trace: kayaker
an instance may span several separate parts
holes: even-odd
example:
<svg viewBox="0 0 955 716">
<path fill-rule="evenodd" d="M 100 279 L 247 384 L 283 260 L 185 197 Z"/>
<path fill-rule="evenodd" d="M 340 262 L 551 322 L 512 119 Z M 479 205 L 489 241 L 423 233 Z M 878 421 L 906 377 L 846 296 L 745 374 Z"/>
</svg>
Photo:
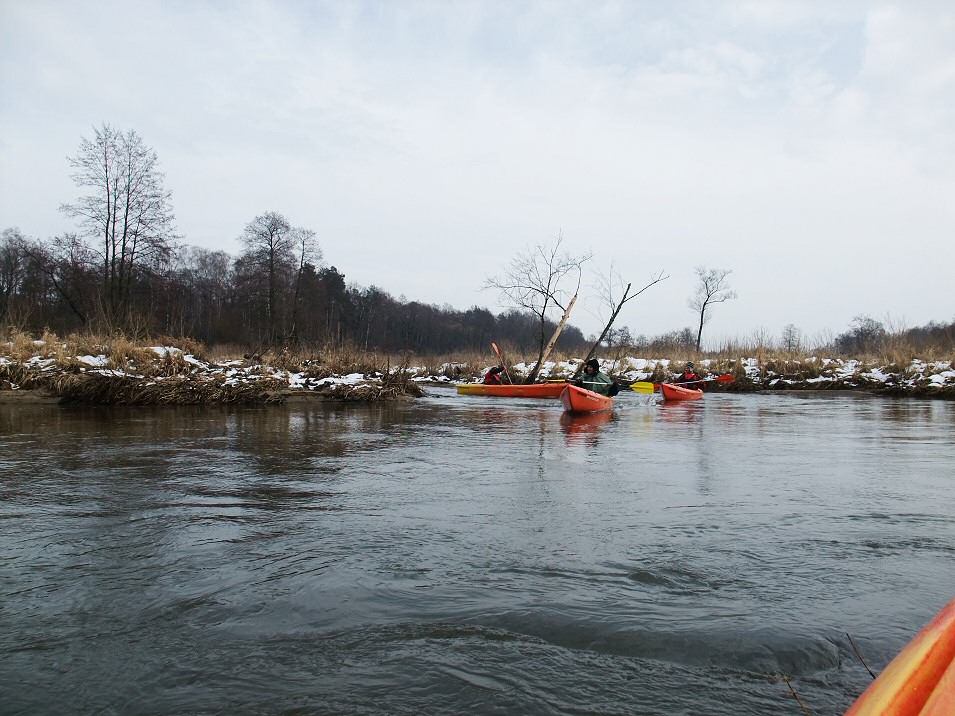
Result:
<svg viewBox="0 0 955 716">
<path fill-rule="evenodd" d="M 674 383 L 696 383 L 702 381 L 702 377 L 695 372 L 695 366 L 693 362 L 687 362 L 685 365 L 684 371 L 671 382 Z"/>
<path fill-rule="evenodd" d="M 503 368 L 499 366 L 494 366 L 488 370 L 485 374 L 483 382 L 486 385 L 502 385 L 502 380 L 499 374 L 502 372 Z"/>
<path fill-rule="evenodd" d="M 611 396 L 616 393 L 614 381 L 608 376 L 600 371 L 599 363 L 597 359 L 590 359 L 585 364 L 582 378 L 575 382 L 578 386 L 599 394 Z"/>
</svg>

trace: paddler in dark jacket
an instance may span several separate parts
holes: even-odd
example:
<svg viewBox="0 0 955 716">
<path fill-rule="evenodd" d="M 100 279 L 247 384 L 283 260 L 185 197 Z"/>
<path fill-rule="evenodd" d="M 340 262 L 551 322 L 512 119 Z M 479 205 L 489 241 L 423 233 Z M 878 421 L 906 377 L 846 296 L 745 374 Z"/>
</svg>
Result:
<svg viewBox="0 0 955 716">
<path fill-rule="evenodd" d="M 583 376 L 575 382 L 578 386 L 596 393 L 604 395 L 613 395 L 616 391 L 611 392 L 614 382 L 610 377 L 600 371 L 598 359 L 591 359 L 586 362 L 584 368 Z"/>
</svg>

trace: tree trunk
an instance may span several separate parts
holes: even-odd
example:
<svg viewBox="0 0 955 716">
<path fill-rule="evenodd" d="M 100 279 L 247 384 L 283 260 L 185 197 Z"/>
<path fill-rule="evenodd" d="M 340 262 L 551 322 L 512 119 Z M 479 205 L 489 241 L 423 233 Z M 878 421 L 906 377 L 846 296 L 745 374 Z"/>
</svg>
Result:
<svg viewBox="0 0 955 716">
<path fill-rule="evenodd" d="M 542 352 L 541 357 L 528 376 L 525 383 L 531 383 L 535 382 L 539 373 L 540 369 L 549 356 L 568 320 L 572 309 L 577 299 L 577 294 L 575 294 L 569 303 L 555 331 Z"/>
<path fill-rule="evenodd" d="M 578 367 L 572 377 L 575 378 L 579 377 L 587 361 L 594 357 L 599 346 L 609 332 L 624 304 L 628 300 L 628 296 L 632 283 L 628 283 L 621 300 L 616 307 L 595 343 L 591 347 L 583 361 Z"/>
</svg>

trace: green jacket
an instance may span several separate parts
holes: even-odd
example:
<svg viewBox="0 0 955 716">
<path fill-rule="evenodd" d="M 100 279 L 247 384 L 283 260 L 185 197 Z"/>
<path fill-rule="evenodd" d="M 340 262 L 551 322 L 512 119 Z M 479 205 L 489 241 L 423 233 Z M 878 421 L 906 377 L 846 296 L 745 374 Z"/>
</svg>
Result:
<svg viewBox="0 0 955 716">
<path fill-rule="evenodd" d="M 613 379 L 599 371 L 593 375 L 583 374 L 580 379 L 583 388 L 602 395 L 609 395 L 610 388 L 613 383 Z"/>
</svg>

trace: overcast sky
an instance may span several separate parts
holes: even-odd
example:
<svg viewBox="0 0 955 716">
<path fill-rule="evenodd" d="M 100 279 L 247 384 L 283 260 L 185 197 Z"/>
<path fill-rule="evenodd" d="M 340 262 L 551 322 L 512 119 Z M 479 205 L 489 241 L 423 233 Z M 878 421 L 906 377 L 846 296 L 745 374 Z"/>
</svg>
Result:
<svg viewBox="0 0 955 716">
<path fill-rule="evenodd" d="M 790 323 L 810 337 L 843 332 L 859 313 L 907 327 L 955 319 L 955 4 L 951 0 L 880 2 L 681 2 L 521 0 L 348 1 L 0 0 L 0 230 L 10 227 L 42 239 L 76 227 L 57 207 L 78 197 L 66 158 L 103 123 L 136 131 L 158 155 L 185 243 L 239 255 L 241 230 L 255 215 L 274 210 L 317 234 L 326 264 L 336 266 L 352 282 L 427 303 L 500 308 L 496 294 L 481 288 L 487 277 L 504 270 L 514 253 L 562 237 L 571 251 L 595 253 L 572 322 L 589 334 L 600 328 L 594 278 L 612 266 L 637 288 L 663 270 L 670 278 L 628 303 L 617 323 L 648 337 L 696 324 L 687 302 L 695 286 L 694 266 L 726 269 L 739 298 L 715 307 L 704 337 L 746 338 L 761 330 L 775 337 Z"/>
</svg>

